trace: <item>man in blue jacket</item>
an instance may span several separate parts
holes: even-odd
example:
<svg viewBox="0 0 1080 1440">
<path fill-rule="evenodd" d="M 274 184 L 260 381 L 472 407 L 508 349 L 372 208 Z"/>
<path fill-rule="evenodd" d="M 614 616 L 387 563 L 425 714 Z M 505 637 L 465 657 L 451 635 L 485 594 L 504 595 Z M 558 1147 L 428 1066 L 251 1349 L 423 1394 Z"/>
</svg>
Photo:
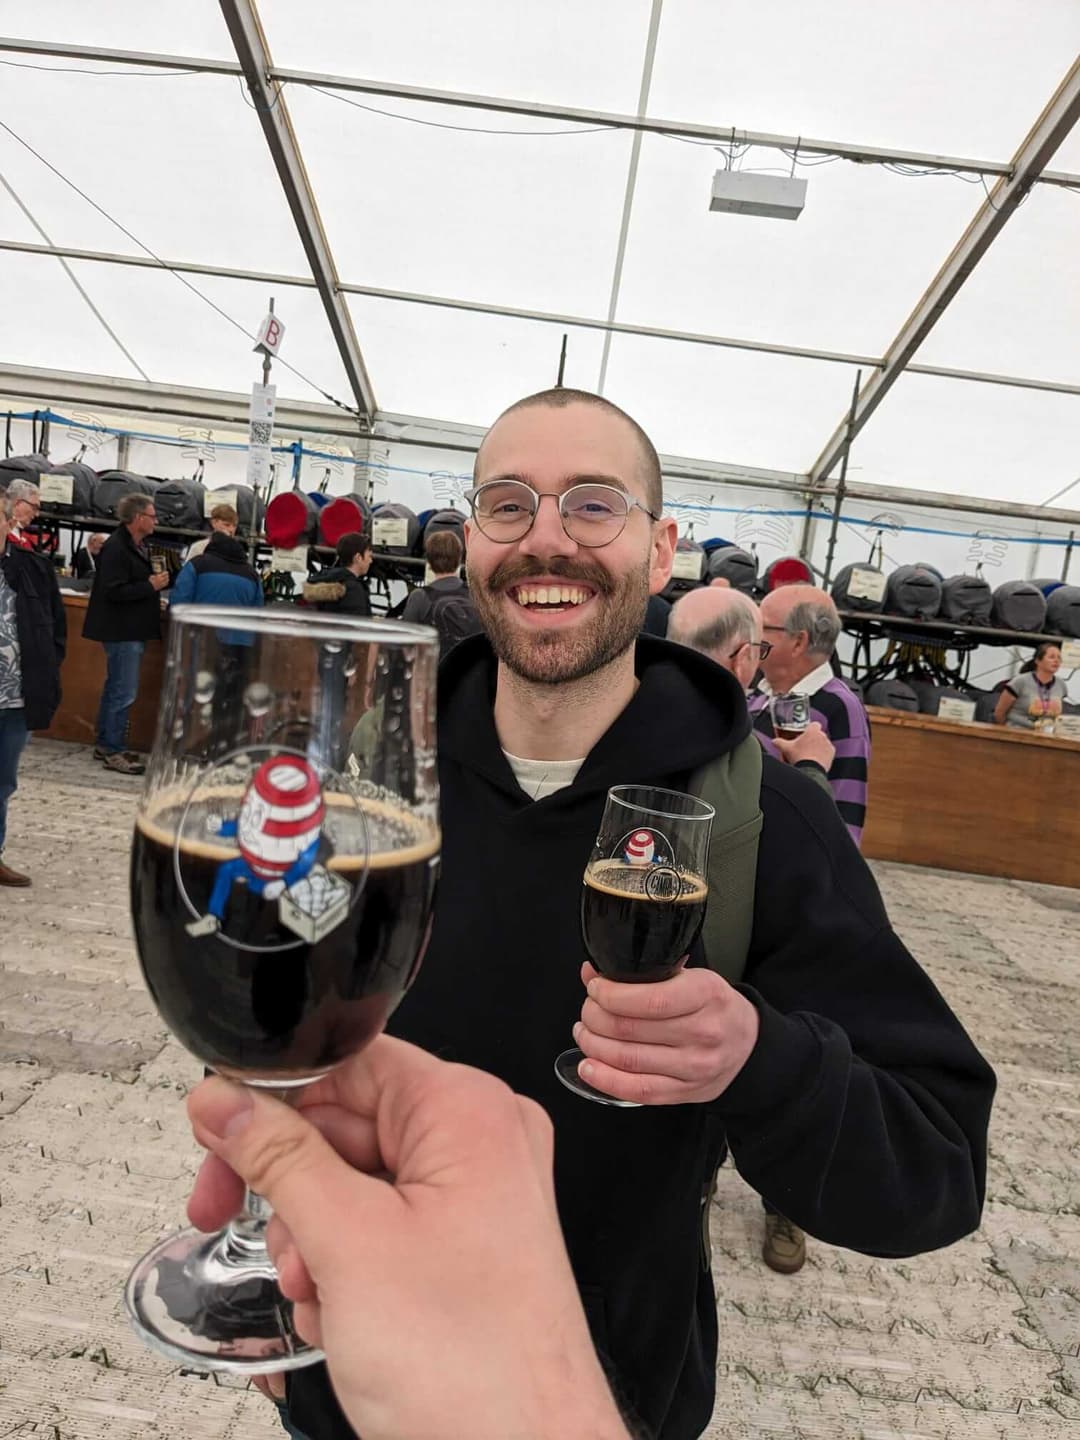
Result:
<svg viewBox="0 0 1080 1440">
<path fill-rule="evenodd" d="M 223 529 L 212 534 L 203 551 L 186 562 L 175 579 L 171 599 L 172 605 L 197 604 L 237 607 L 260 607 L 263 603 L 262 581 L 248 560 L 244 545 Z M 212 698 L 215 748 L 221 754 L 231 748 L 229 716 L 239 717 L 239 707 L 247 675 L 247 663 L 251 647 L 250 637 L 242 630 L 222 630 L 218 632 L 219 652 L 215 689 Z"/>
</svg>

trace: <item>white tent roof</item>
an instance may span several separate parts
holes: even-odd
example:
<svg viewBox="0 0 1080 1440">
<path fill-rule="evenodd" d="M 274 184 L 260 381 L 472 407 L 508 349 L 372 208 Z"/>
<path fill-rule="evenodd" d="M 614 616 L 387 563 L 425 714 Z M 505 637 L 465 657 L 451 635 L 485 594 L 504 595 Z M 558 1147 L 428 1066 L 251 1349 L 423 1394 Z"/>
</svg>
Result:
<svg viewBox="0 0 1080 1440">
<path fill-rule="evenodd" d="M 764 0 L 750 7 L 695 0 L 556 0 L 538 7 L 483 0 L 257 1 L 273 75 L 267 83 L 272 129 L 287 115 L 324 236 L 331 301 L 313 285 L 312 245 L 291 212 L 232 33 L 254 24 L 251 0 L 148 5 L 138 0 L 6 0 L 0 44 L 0 303 L 4 340 L 0 364 L 243 393 L 258 374 L 250 338 L 272 293 L 289 332 L 275 376 L 281 396 L 363 407 L 349 329 L 379 415 L 393 412 L 482 426 L 512 399 L 555 382 L 563 332 L 568 334 L 565 383 L 603 391 L 638 417 L 664 452 L 800 474 L 815 472 L 849 406 L 856 368 L 876 386 L 897 336 L 973 219 L 999 232 L 908 357 L 918 366 L 1010 377 L 1023 385 L 904 372 L 854 440 L 851 480 L 1039 503 L 1080 477 L 1077 255 L 1080 251 L 1080 13 L 1074 0 L 911 0 L 883 8 L 845 0 Z M 712 173 L 726 164 L 808 178 L 807 208 L 796 223 L 708 212 Z M 66 270 L 47 247 L 259 274 L 251 279 L 68 257 Z M 1043 145 L 1016 213 L 1008 170 L 1041 116 Z M 723 344 L 627 333 L 618 326 L 691 333 Z M 643 132 L 573 110 L 648 118 Z M 747 144 L 747 132 L 793 138 L 799 144 Z M 452 93 L 437 100 L 403 95 L 410 86 Z M 548 320 L 467 308 L 541 312 Z M 933 156 L 970 162 L 956 174 Z M 125 56 L 91 58 L 88 46 Z M 476 95 L 507 103 L 480 109 Z"/>
</svg>

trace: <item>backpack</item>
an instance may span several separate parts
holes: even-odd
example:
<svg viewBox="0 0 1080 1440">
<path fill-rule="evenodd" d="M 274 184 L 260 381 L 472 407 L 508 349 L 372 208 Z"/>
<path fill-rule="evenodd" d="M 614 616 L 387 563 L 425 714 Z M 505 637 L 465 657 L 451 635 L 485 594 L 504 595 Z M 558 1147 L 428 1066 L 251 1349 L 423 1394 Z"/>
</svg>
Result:
<svg viewBox="0 0 1080 1440">
<path fill-rule="evenodd" d="M 736 984 L 744 974 L 752 932 L 758 841 L 763 822 L 760 804 L 763 747 L 752 732 L 733 750 L 702 766 L 691 779 L 689 791 L 716 809 L 708 860 L 708 901 L 701 936 L 707 967 Z"/>
<path fill-rule="evenodd" d="M 707 866 L 709 894 L 701 935 L 706 965 L 730 983 L 737 983 L 744 974 L 752 935 L 758 842 L 763 823 L 760 800 L 763 748 L 753 732 L 734 749 L 703 766 L 691 777 L 689 792 L 713 806 L 715 813 Z M 723 1157 L 723 1151 L 700 1193 L 700 1244 L 703 1269 L 709 1270 L 711 1261 L 709 1222 L 710 1201 Z"/>
<path fill-rule="evenodd" d="M 432 605 L 426 623 L 434 627 L 439 635 L 440 660 L 460 641 L 472 635 L 481 633 L 483 628 L 466 586 L 462 585 L 460 589 L 447 592 L 437 592 L 430 586 L 423 587 Z"/>
</svg>

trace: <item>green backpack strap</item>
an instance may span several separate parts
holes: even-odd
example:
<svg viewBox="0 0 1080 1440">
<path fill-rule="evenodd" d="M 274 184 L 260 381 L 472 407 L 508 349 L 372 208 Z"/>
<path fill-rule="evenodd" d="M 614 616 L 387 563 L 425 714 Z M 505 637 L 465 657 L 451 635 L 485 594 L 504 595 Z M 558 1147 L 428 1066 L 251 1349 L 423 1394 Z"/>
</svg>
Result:
<svg viewBox="0 0 1080 1440">
<path fill-rule="evenodd" d="M 709 897 L 701 935 L 707 966 L 733 983 L 743 978 L 752 934 L 758 841 L 763 822 L 760 806 L 762 747 L 753 732 L 733 750 L 709 762 L 691 777 L 689 791 L 715 808 L 708 863 Z"/>
</svg>

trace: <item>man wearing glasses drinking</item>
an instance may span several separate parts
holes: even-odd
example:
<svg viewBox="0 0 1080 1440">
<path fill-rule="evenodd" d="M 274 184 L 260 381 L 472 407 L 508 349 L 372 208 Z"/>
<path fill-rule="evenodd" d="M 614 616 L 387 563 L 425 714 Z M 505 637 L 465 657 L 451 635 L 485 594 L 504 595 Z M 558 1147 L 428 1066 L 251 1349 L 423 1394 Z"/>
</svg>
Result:
<svg viewBox="0 0 1080 1440">
<path fill-rule="evenodd" d="M 749 703 L 755 727 L 769 738 L 775 737 L 770 702 L 772 696 L 797 693 L 809 697 L 811 719 L 818 722 L 837 750 L 828 774 L 836 804 L 853 840 L 859 845 L 865 821 L 870 747 L 869 723 L 861 700 L 832 669 L 831 662 L 841 626 L 834 602 L 824 591 L 808 585 L 788 585 L 776 589 L 764 597 L 761 606 L 763 636 L 771 645 L 761 664 L 762 678 Z"/>
<path fill-rule="evenodd" d="M 592 1336 L 633 1429 L 659 1440 L 696 1440 L 713 1416 L 718 1338 L 717 1315 L 701 1206 L 725 1140 L 744 1178 L 801 1226 L 828 1242 L 883 1256 L 905 1256 L 952 1243 L 979 1224 L 994 1077 L 939 994 L 891 929 L 875 884 L 828 797 L 790 767 L 764 756 L 753 930 L 743 981 L 729 985 L 695 943 L 689 966 L 657 984 L 628 984 L 602 978 L 586 963 L 580 927 L 582 880 L 610 787 L 627 783 L 685 790 L 694 771 L 739 748 L 751 733 L 741 686 L 704 656 L 639 633 L 647 602 L 669 579 L 677 527 L 663 516 L 660 465 L 648 436 L 623 412 L 596 396 L 560 388 L 521 401 L 497 420 L 478 451 L 466 539 L 469 589 L 487 634 L 462 640 L 440 669 L 439 736 L 443 868 L 432 939 L 417 981 L 393 1017 L 391 1031 L 437 1055 L 490 1072 L 542 1105 L 555 1125 L 555 1181 L 561 1222 Z M 324 1440 L 353 1434 L 319 1366 L 289 1376 L 288 1423 L 294 1434 Z M 578 1074 L 595 1088 L 640 1107 L 620 1110 L 588 1103 L 559 1084 L 551 1061 L 573 1039 L 586 1056 Z M 491 1230 L 493 1254 L 505 1240 Z"/>
</svg>

